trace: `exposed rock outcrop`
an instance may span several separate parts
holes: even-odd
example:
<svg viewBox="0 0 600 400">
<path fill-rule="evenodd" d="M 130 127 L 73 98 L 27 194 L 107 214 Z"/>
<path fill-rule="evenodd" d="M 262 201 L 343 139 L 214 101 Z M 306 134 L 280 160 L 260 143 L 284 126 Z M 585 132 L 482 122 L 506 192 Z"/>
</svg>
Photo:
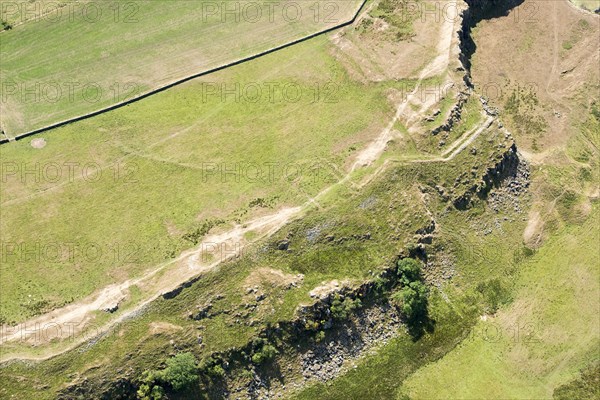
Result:
<svg viewBox="0 0 600 400">
<path fill-rule="evenodd" d="M 452 200 L 454 206 L 460 210 L 465 210 L 471 207 L 476 198 L 487 200 L 490 192 L 493 188 L 499 188 L 504 184 L 512 193 L 519 194 L 529 186 L 529 170 L 524 160 L 520 159 L 515 143 L 507 149 L 507 151 L 503 153 L 499 161 L 485 171 L 481 179 L 465 192 Z"/>
</svg>

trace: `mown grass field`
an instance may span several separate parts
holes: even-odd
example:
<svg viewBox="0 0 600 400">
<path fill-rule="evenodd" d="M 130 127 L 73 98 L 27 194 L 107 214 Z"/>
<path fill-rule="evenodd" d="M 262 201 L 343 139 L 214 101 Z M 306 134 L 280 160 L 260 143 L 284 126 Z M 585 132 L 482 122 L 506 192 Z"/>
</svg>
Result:
<svg viewBox="0 0 600 400">
<path fill-rule="evenodd" d="M 12 3 L 3 5 L 3 20 L 20 20 L 24 22 L 0 33 L 0 79 L 2 83 L 2 127 L 11 137 L 16 135 L 110 106 L 182 78 L 253 55 L 350 20 L 361 4 L 360 0 L 302 1 L 286 5 L 272 1 L 258 3 L 249 1 L 224 2 L 175 0 L 167 2 L 141 0 L 130 2 L 68 2 L 59 7 L 53 3 Z"/>
<path fill-rule="evenodd" d="M 185 85 L 107 114 L 61 128 L 44 135 L 48 145 L 41 149 L 32 148 L 29 140 L 0 147 L 4 169 L 0 191 L 3 257 L 1 280 L 2 298 L 1 313 L 5 322 L 17 321 L 82 297 L 107 284 L 122 281 L 173 257 L 194 244 L 182 237 L 198 230 L 214 219 L 224 219 L 223 227 L 285 205 L 301 204 L 340 177 L 346 161 L 384 126 L 392 111 L 384 94 L 391 84 L 362 84 L 351 80 L 329 53 L 329 42 L 324 37 L 270 55 L 255 61 Z M 238 84 L 241 93 L 246 87 L 260 86 L 262 95 L 258 101 L 233 95 L 222 96 L 221 84 Z M 285 85 L 298 89 L 302 96 L 290 100 L 283 92 Z M 271 97 L 268 85 L 279 87 Z"/>
</svg>

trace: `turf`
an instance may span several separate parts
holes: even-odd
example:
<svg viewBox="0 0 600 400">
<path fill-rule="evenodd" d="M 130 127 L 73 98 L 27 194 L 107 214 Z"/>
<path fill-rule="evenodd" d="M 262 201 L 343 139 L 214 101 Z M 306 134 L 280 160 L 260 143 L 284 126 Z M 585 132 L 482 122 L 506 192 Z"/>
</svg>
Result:
<svg viewBox="0 0 600 400">
<path fill-rule="evenodd" d="M 297 2 L 286 5 L 273 1 L 261 2 L 243 1 L 227 2 L 174 0 L 167 2 L 141 0 L 132 2 L 68 2 L 58 9 L 54 3 L 54 11 L 42 16 L 47 4 L 10 3 L 3 7 L 7 19 L 22 18 L 23 7 L 29 6 L 33 17 L 0 34 L 0 79 L 2 83 L 2 128 L 10 137 L 110 106 L 186 77 L 245 58 L 348 21 L 354 16 L 361 2 L 356 0 Z"/>
<path fill-rule="evenodd" d="M 183 237 L 198 230 L 208 221 L 222 219 L 227 223 L 243 221 L 254 215 L 275 210 L 282 205 L 302 204 L 310 197 L 339 178 L 346 160 L 383 127 L 391 111 L 385 97 L 386 85 L 364 84 L 351 80 L 330 54 L 328 41 L 323 37 L 220 73 L 208 79 L 198 80 L 119 110 L 48 133 L 46 147 L 34 150 L 28 140 L 0 147 L 4 170 L 0 189 L 3 254 L 2 287 L 2 315 L 6 322 L 16 321 L 82 297 L 109 283 L 128 279 L 194 245 Z M 237 84 L 240 89 L 259 84 L 262 95 L 259 101 L 233 95 L 222 96 L 221 87 L 224 83 Z M 282 88 L 287 86 L 299 90 L 301 96 L 293 100 L 286 98 Z M 280 87 L 269 96 L 268 85 Z M 218 91 L 212 95 L 206 92 L 216 87 Z M 15 251 L 14 245 L 26 246 Z"/>
<path fill-rule="evenodd" d="M 576 377 L 577 372 L 589 362 L 599 358 L 600 328 L 597 317 L 600 307 L 597 295 L 600 271 L 597 228 L 599 211 L 596 205 L 594 212 L 583 226 L 570 226 L 564 229 L 544 246 L 525 264 L 518 280 L 518 287 L 515 302 L 496 316 L 478 323 L 470 338 L 445 357 L 420 370 L 405 382 L 405 392 L 415 399 L 467 398 L 513 398 L 518 399 L 551 398 L 554 388 Z"/>
<path fill-rule="evenodd" d="M 402 178 L 399 171 L 389 171 L 382 180 L 358 194 L 349 185 L 341 187 L 342 201 L 338 198 L 335 204 L 324 204 L 322 209 L 315 209 L 304 219 L 291 223 L 271 238 L 261 242 L 244 253 L 244 258 L 223 264 L 219 269 L 210 272 L 173 299 L 160 298 L 112 329 L 108 333 L 77 348 L 34 366 L 18 362 L 8 365 L 0 376 L 0 395 L 31 395 L 37 385 L 43 385 L 38 398 L 50 397 L 70 381 L 70 374 L 93 365 L 102 366 L 95 371 L 101 375 L 114 368 L 141 371 L 147 368 L 158 368 L 161 361 L 173 350 L 167 341 L 175 337 L 179 346 L 188 347 L 200 357 L 246 344 L 266 325 L 294 318 L 298 304 L 312 302 L 308 291 L 325 281 L 336 279 L 358 282 L 373 276 L 371 272 L 387 266 L 394 258 L 399 247 L 414 231 L 428 222 L 425 213 L 414 192 Z M 297 286 L 285 289 L 278 280 L 256 280 L 256 270 L 278 270 L 287 276 L 305 275 Z M 248 294 L 247 287 L 258 286 L 267 296 L 251 313 L 244 305 L 254 297 Z M 208 303 L 212 303 L 211 316 L 198 321 L 189 318 L 189 314 Z M 290 251 L 278 251 L 276 244 L 286 237 L 293 238 Z M 31 384 L 25 388 L 16 378 L 25 371 Z M 384 228 L 404 226 L 406 234 L 390 233 Z M 341 245 L 324 240 L 329 235 L 346 240 Z M 354 239 L 351 234 L 362 235 L 371 232 L 370 240 Z M 4 346 L 5 354 L 12 350 L 13 342 Z M 198 345 L 197 337 L 200 332 L 203 339 L 202 347 Z M 387 211 L 391 207 L 398 211 L 390 215 Z M 139 356 L 131 357 L 131 351 L 139 352 Z M 394 188 L 403 191 L 399 197 Z M 27 349 L 35 353 L 37 349 Z"/>
</svg>

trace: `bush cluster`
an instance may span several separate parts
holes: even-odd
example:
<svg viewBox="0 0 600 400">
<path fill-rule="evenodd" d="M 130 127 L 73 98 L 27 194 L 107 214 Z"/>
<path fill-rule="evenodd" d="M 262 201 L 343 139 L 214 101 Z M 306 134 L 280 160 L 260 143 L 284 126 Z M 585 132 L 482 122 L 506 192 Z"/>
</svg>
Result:
<svg viewBox="0 0 600 400">
<path fill-rule="evenodd" d="M 177 392 L 189 388 L 194 383 L 198 381 L 198 367 L 196 364 L 196 359 L 192 353 L 180 353 L 166 361 L 166 367 L 161 370 L 157 370 L 145 371 L 142 375 L 140 388 L 137 393 L 139 399 L 144 400 L 158 400 L 163 399 L 165 395 L 165 391 L 164 387 L 168 387 Z"/>
<path fill-rule="evenodd" d="M 343 320 L 347 319 L 350 314 L 356 309 L 362 306 L 360 299 L 352 299 L 348 297 L 342 300 L 341 296 L 338 294 L 336 294 L 332 302 L 330 309 L 332 318 L 336 320 Z"/>
<path fill-rule="evenodd" d="M 421 265 L 418 261 L 411 258 L 406 258 L 399 261 L 397 267 L 397 271 L 401 288 L 392 294 L 391 300 L 394 305 L 399 308 L 409 321 L 417 321 L 427 317 L 428 295 L 428 290 L 423 280 L 421 269 Z"/>
</svg>

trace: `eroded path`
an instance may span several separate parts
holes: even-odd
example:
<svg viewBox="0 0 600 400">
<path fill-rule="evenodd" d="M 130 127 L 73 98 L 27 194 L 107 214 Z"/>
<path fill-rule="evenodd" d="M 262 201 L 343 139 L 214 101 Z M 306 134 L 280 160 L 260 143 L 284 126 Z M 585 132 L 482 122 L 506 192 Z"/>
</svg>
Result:
<svg viewBox="0 0 600 400">
<path fill-rule="evenodd" d="M 135 312 L 164 294 L 174 290 L 183 284 L 217 267 L 221 263 L 238 255 L 249 245 L 271 235 L 318 204 L 319 199 L 334 188 L 351 181 L 355 171 L 370 165 L 381 157 L 388 143 L 393 137 L 393 127 L 401 118 L 407 121 L 423 116 L 432 104 L 428 101 L 420 101 L 417 94 L 423 80 L 443 73 L 447 70 L 451 57 L 453 40 L 457 30 L 457 21 L 447 20 L 441 27 L 436 57 L 421 71 L 415 90 L 397 106 L 395 114 L 390 122 L 374 140 L 359 153 L 355 162 L 344 177 L 298 207 L 281 209 L 275 213 L 254 219 L 227 231 L 207 236 L 198 246 L 165 263 L 156 266 L 144 276 L 109 286 L 81 301 L 29 320 L 13 328 L 4 327 L 0 335 L 0 343 L 16 342 L 33 346 L 47 345 L 50 341 L 69 339 L 51 348 L 45 348 L 34 355 L 24 350 L 4 351 L 0 358 L 0 362 L 15 359 L 44 360 L 65 352 L 90 339 L 83 332 L 95 318 L 98 311 L 115 309 L 127 296 L 130 288 L 135 285 L 145 295 L 136 305 L 119 311 L 119 315 L 95 329 L 97 333 L 104 332 L 114 325 L 132 316 Z M 417 160 L 411 162 L 446 162 L 451 160 L 476 139 L 494 120 L 490 117 L 480 126 L 457 140 L 450 155 L 444 158 Z M 384 169 L 380 168 L 363 178 L 363 182 L 370 181 Z M 250 231 L 256 234 L 252 240 L 245 239 Z M 51 327 L 41 336 L 38 330 Z"/>
</svg>

